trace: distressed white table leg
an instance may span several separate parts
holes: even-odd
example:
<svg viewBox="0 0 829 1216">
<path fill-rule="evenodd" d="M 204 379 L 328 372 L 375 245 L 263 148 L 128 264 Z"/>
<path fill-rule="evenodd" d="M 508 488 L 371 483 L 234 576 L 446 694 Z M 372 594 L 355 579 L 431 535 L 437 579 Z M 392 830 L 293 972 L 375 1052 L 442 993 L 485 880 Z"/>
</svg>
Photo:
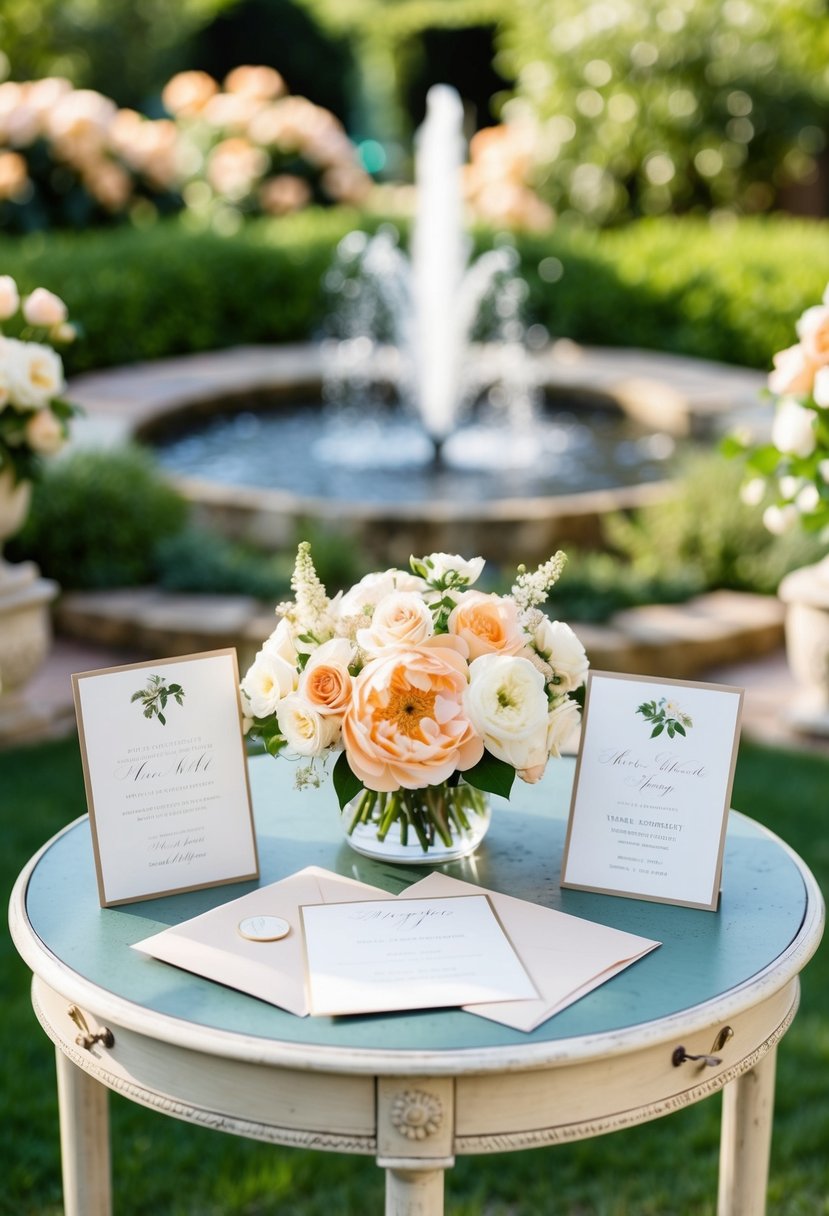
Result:
<svg viewBox="0 0 829 1216">
<path fill-rule="evenodd" d="M 444 1170 L 415 1165 L 415 1169 L 409 1166 L 391 1167 L 386 1165 L 386 1193 L 385 1216 L 444 1216 Z"/>
<path fill-rule="evenodd" d="M 717 1216 L 761 1216 L 765 1214 L 774 1102 L 776 1047 L 770 1050 L 754 1068 L 724 1088 L 723 1097 L 718 1203 Z"/>
<path fill-rule="evenodd" d="M 65 1216 L 111 1216 L 112 1209 L 108 1103 L 108 1091 L 105 1087 L 71 1062 L 60 1050 L 56 1050 L 57 1078 L 64 1205 Z"/>
</svg>

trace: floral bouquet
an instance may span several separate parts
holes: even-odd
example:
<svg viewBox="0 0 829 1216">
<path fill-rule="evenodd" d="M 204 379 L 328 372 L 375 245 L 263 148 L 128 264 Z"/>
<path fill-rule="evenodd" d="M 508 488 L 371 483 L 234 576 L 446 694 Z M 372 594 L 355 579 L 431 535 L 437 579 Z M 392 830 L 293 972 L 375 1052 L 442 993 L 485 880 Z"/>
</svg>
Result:
<svg viewBox="0 0 829 1216">
<path fill-rule="evenodd" d="M 745 455 L 748 478 L 742 495 L 748 502 L 758 504 L 772 491 L 776 500 L 765 509 L 763 517 L 768 530 L 779 535 L 800 523 L 806 531 L 825 534 L 829 528 L 829 290 L 827 286 L 821 304 L 808 308 L 796 324 L 798 343 L 774 355 L 774 369 L 769 375 L 768 388 L 777 400 L 769 442 L 753 447 L 736 438 L 726 442 L 727 453 Z"/>
<path fill-rule="evenodd" d="M 41 458 L 55 453 L 62 447 L 68 435 L 68 421 L 78 410 L 61 397 L 65 386 L 62 362 L 51 343 L 64 344 L 75 339 L 75 329 L 67 320 L 67 307 L 56 295 L 39 287 L 21 302 L 16 283 L 9 275 L 0 276 L 0 324 L 13 319 L 22 311 L 23 327 L 19 338 L 0 335 L 0 476 L 10 475 L 11 484 L 32 481 L 40 470 Z"/>
<path fill-rule="evenodd" d="M 485 562 L 441 553 L 410 560 L 411 572 L 393 569 L 368 575 L 344 594 L 329 598 L 315 571 L 308 542 L 299 545 L 293 579 L 294 601 L 278 606 L 279 622 L 240 684 L 247 729 L 274 755 L 284 750 L 308 760 L 299 770 L 296 783 L 320 785 L 319 765 L 334 756 L 332 777 L 341 808 L 349 808 L 348 832 L 371 827 L 381 842 L 396 824 L 402 846 L 414 835 L 424 853 L 438 841 L 447 846 L 470 829 L 470 819 L 488 814 L 486 792 L 508 796 L 516 773 L 526 782 L 538 782 L 550 757 L 555 756 L 581 714 L 577 695 L 589 666 L 583 647 L 567 624 L 552 621 L 538 608 L 561 573 L 566 557 L 560 552 L 531 574 L 520 567 L 510 595 L 487 594 L 473 588 Z"/>
</svg>

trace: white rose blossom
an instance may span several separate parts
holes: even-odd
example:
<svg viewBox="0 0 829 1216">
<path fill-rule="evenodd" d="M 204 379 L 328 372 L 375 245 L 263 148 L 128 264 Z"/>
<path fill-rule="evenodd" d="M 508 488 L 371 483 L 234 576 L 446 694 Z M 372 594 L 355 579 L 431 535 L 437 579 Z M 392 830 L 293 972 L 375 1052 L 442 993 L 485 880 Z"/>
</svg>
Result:
<svg viewBox="0 0 829 1216">
<path fill-rule="evenodd" d="M 303 756 L 319 756 L 339 738 L 341 727 L 338 719 L 322 715 L 298 693 L 291 693 L 278 704 L 276 711 L 280 730 L 291 750 Z"/>
<path fill-rule="evenodd" d="M 420 644 L 433 634 L 434 628 L 431 610 L 417 592 L 393 592 L 380 601 L 375 610 L 369 627 L 358 630 L 356 636 L 357 644 L 369 654 L 373 655 L 390 646 L 407 646 Z"/>
<path fill-rule="evenodd" d="M 548 755 L 555 758 L 560 758 L 561 750 L 581 720 L 581 712 L 577 703 L 569 697 L 564 696 L 549 711 L 547 723 L 547 747 Z"/>
<path fill-rule="evenodd" d="M 772 505 L 766 508 L 763 514 L 763 522 L 768 531 L 775 535 L 782 535 L 793 528 L 798 521 L 799 515 L 797 507 L 790 503 L 782 506 Z"/>
<path fill-rule="evenodd" d="M 805 458 L 811 455 L 816 445 L 815 416 L 813 411 L 804 407 L 796 399 L 783 397 L 778 404 L 772 427 L 771 440 L 780 452 Z"/>
<path fill-rule="evenodd" d="M 14 339 L 7 339 L 4 343 L 6 377 L 11 405 L 23 412 L 42 408 L 63 391 L 64 386 L 63 367 L 60 358 L 50 347 L 35 343 L 24 342 Z"/>
<path fill-rule="evenodd" d="M 247 700 L 251 716 L 258 718 L 264 718 L 275 711 L 280 702 L 297 688 L 298 675 L 296 667 L 278 654 L 268 652 L 262 649 L 258 653 L 241 684 L 242 691 Z"/>
<path fill-rule="evenodd" d="M 483 655 L 470 663 L 470 683 L 464 696 L 464 705 L 470 721 L 491 754 L 513 766 L 520 774 L 546 761 L 548 703 L 544 678 L 529 660 L 520 656 L 504 655 Z"/>
<path fill-rule="evenodd" d="M 557 691 L 563 693 L 573 691 L 582 685 L 586 679 L 589 663 L 584 647 L 573 630 L 565 623 L 543 617 L 536 627 L 532 635 L 531 644 L 540 657 L 551 667 L 554 674 L 552 681 Z"/>
<path fill-rule="evenodd" d="M 267 654 L 277 656 L 296 667 L 297 663 L 297 652 L 289 622 L 283 617 L 261 648 Z"/>
<path fill-rule="evenodd" d="M 816 404 L 822 407 L 829 407 L 829 367 L 821 367 L 815 374 L 813 386 L 813 396 Z"/>
<path fill-rule="evenodd" d="M 410 559 L 416 568 L 423 571 L 424 575 L 431 584 L 459 586 L 471 586 L 479 579 L 485 564 L 485 559 L 479 556 L 471 559 L 465 559 L 458 555 L 437 552 L 420 559 Z"/>
<path fill-rule="evenodd" d="M 387 596 L 397 591 L 407 592 L 424 590 L 427 586 L 423 579 L 402 570 L 390 569 L 385 571 L 367 574 L 344 595 L 338 603 L 339 618 L 364 617 L 368 621 L 377 605 Z"/>
</svg>

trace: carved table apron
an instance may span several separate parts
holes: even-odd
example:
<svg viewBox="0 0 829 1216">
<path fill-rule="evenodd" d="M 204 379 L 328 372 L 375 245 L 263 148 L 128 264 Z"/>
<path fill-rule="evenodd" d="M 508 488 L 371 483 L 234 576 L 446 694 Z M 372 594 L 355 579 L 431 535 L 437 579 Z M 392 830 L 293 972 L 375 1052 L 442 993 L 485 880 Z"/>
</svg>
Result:
<svg viewBox="0 0 829 1216">
<path fill-rule="evenodd" d="M 721 905 L 718 913 L 559 889 L 558 876 L 573 766 L 570 760 L 551 764 L 542 784 L 515 789 L 512 802 L 496 805 L 489 834 L 475 856 L 443 867 L 458 877 L 663 942 L 662 947 L 527 1035 L 456 1009 L 358 1018 L 301 1018 L 129 950 L 130 943 L 253 889 L 252 882 L 107 909 L 99 908 L 88 820 L 82 817 L 45 845 L 22 872 L 11 897 L 10 924 L 17 948 L 34 973 L 32 996 L 35 1013 L 56 1047 L 65 1212 L 69 1216 L 108 1216 L 112 1209 L 106 1089 L 175 1117 L 273 1143 L 374 1155 L 387 1174 L 386 1216 L 438 1216 L 443 1210 L 443 1174 L 456 1155 L 520 1149 L 598 1135 L 669 1113 L 724 1088 L 718 1216 L 762 1216 L 765 1207 L 777 1044 L 795 1016 L 800 972 L 821 939 L 824 903 L 805 864 L 780 841 L 743 815 L 730 815 Z M 294 791 L 291 765 L 262 757 L 250 762 L 263 885 L 314 863 L 397 893 L 424 874 L 424 869 L 385 866 L 361 857 L 342 842 L 332 789 Z"/>
</svg>

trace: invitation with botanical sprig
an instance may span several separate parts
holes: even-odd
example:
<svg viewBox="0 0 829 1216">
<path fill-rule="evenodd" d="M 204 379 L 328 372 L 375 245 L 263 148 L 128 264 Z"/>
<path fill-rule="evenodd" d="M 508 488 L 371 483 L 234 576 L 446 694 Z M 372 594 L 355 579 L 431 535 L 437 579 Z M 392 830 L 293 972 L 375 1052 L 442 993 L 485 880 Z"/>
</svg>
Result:
<svg viewBox="0 0 829 1216">
<path fill-rule="evenodd" d="M 713 910 L 718 906 L 726 822 L 734 776 L 743 690 L 735 687 L 593 671 L 588 683 L 583 730 L 575 777 L 562 868 L 562 886 Z"/>
<path fill-rule="evenodd" d="M 101 905 L 107 906 L 259 877 L 238 693 L 238 670 L 235 650 L 228 649 L 76 674 L 72 677 Z"/>
</svg>

